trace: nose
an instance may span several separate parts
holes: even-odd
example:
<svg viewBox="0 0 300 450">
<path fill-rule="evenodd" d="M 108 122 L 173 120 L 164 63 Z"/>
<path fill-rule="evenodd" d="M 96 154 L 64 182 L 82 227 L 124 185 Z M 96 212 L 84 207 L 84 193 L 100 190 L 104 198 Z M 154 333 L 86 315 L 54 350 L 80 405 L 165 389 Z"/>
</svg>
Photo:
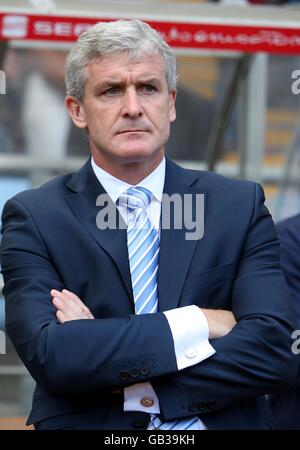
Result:
<svg viewBox="0 0 300 450">
<path fill-rule="evenodd" d="M 141 100 L 135 88 L 129 88 L 123 97 L 123 116 L 125 117 L 136 118 L 142 116 L 143 112 L 142 103 L 141 105 Z"/>
</svg>

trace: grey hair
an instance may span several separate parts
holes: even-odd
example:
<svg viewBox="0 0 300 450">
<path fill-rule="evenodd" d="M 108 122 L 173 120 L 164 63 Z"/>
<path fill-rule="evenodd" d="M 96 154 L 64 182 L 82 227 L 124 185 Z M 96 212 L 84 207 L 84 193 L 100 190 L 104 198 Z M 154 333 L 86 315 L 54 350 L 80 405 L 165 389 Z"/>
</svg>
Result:
<svg viewBox="0 0 300 450">
<path fill-rule="evenodd" d="M 90 63 L 99 60 L 108 55 L 123 52 L 127 52 L 132 58 L 138 58 L 144 54 L 158 52 L 162 57 L 165 64 L 165 72 L 169 93 L 176 88 L 176 60 L 174 52 L 164 40 L 160 34 L 146 23 L 140 20 L 120 20 L 111 22 L 99 22 L 81 35 L 68 54 L 66 61 L 65 72 L 66 93 L 75 97 L 81 101 L 84 97 L 84 92 L 87 75 L 86 66 Z"/>
</svg>

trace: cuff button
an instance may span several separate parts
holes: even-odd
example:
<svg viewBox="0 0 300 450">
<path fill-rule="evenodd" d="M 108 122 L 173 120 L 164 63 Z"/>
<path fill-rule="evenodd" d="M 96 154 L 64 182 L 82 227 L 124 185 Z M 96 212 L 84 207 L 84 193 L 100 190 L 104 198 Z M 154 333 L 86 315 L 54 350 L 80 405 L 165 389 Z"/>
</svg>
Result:
<svg viewBox="0 0 300 450">
<path fill-rule="evenodd" d="M 191 349 L 187 351 L 186 352 L 185 354 L 188 359 L 192 359 L 196 357 L 198 353 L 196 349 Z"/>
<path fill-rule="evenodd" d="M 154 404 L 154 400 L 150 397 L 145 397 L 140 400 L 141 405 L 145 407 L 152 407 Z"/>
</svg>

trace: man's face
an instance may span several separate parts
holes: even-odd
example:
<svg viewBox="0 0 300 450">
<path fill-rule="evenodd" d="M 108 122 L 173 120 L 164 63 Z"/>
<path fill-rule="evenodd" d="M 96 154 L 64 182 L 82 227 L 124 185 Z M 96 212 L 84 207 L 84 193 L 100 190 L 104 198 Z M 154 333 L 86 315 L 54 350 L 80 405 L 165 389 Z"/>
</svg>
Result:
<svg viewBox="0 0 300 450">
<path fill-rule="evenodd" d="M 131 59 L 127 53 L 121 53 L 108 56 L 97 62 L 93 62 L 87 66 L 87 79 L 84 98 L 77 112 L 76 125 L 88 129 L 91 150 L 95 160 L 113 163 L 121 163 L 140 162 L 157 158 L 159 154 L 163 155 L 163 148 L 169 136 L 170 128 L 170 122 L 175 120 L 175 100 L 176 92 L 169 93 L 168 90 L 163 59 L 159 54 L 145 55 L 137 59 Z"/>
</svg>

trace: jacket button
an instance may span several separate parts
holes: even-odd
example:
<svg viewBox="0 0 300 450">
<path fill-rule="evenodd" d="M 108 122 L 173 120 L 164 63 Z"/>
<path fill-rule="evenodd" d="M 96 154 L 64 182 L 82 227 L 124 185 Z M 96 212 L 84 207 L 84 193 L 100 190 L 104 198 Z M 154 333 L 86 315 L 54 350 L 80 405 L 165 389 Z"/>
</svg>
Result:
<svg viewBox="0 0 300 450">
<path fill-rule="evenodd" d="M 201 402 L 200 401 L 197 405 L 197 409 L 200 411 L 202 411 L 206 409 L 207 405 L 207 403 Z"/>
<path fill-rule="evenodd" d="M 145 364 L 140 370 L 140 374 L 144 376 L 148 375 L 150 373 L 150 369 L 149 365 Z"/>
<path fill-rule="evenodd" d="M 130 372 L 130 376 L 133 378 L 137 378 L 138 377 L 140 373 L 138 369 L 137 368 L 133 368 Z"/>
<path fill-rule="evenodd" d="M 195 403 L 191 403 L 188 405 L 188 409 L 192 412 L 196 412 L 197 408 L 197 404 Z"/>
<path fill-rule="evenodd" d="M 141 405 L 145 407 L 152 407 L 154 404 L 154 400 L 150 397 L 143 397 L 140 401 Z"/>
<path fill-rule="evenodd" d="M 212 410 L 216 408 L 216 402 L 212 401 L 208 402 L 207 406 L 209 410 Z"/>
<path fill-rule="evenodd" d="M 127 381 L 129 378 L 129 373 L 126 371 L 121 371 L 119 375 L 119 379 L 122 381 Z"/>
</svg>

